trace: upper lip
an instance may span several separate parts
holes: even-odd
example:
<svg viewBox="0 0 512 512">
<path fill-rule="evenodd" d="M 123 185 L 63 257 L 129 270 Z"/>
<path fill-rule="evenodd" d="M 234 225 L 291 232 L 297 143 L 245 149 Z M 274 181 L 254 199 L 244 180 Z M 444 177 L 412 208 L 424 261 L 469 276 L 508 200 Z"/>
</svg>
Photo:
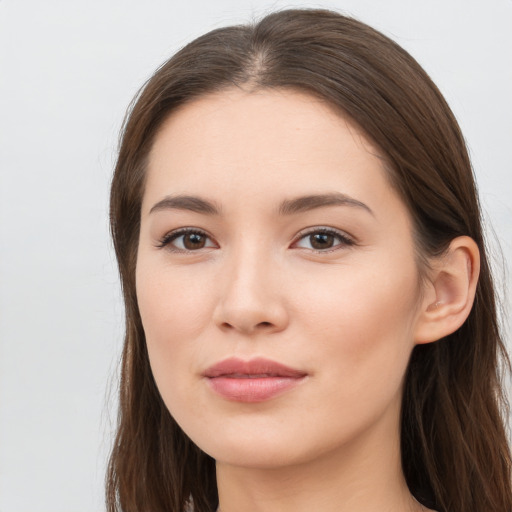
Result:
<svg viewBox="0 0 512 512">
<path fill-rule="evenodd" d="M 203 376 L 210 378 L 225 376 L 240 377 L 248 376 L 259 377 L 274 377 L 297 378 L 303 377 L 308 374 L 303 371 L 295 369 L 274 361 L 264 358 L 256 358 L 246 361 L 235 357 L 231 357 L 214 364 L 203 372 Z"/>
</svg>

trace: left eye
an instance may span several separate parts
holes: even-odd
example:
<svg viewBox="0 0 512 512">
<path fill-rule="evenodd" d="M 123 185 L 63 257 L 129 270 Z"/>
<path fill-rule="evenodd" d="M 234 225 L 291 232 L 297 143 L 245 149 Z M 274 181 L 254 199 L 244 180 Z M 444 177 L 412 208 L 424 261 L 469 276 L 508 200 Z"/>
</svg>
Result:
<svg viewBox="0 0 512 512">
<path fill-rule="evenodd" d="M 339 232 L 332 230 L 316 230 L 302 235 L 298 241 L 293 245 L 296 247 L 311 249 L 315 251 L 328 252 L 329 250 L 333 250 L 338 246 L 346 245 L 347 246 L 354 245 L 354 242 L 347 236 Z"/>
</svg>

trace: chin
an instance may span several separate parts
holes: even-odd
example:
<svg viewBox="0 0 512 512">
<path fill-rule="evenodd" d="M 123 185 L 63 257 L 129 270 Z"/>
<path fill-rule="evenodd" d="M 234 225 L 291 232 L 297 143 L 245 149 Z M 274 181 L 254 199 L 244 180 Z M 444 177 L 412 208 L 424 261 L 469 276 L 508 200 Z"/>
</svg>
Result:
<svg viewBox="0 0 512 512">
<path fill-rule="evenodd" d="M 207 447 L 205 451 L 218 462 L 226 465 L 265 470 L 281 468 L 306 462 L 309 458 L 306 454 L 297 450 L 297 445 L 291 446 L 276 446 L 270 443 L 244 441 L 236 442 L 230 441 L 229 443 L 223 444 L 217 442 L 215 446 Z"/>
<path fill-rule="evenodd" d="M 220 463 L 232 466 L 266 470 L 287 467 L 307 463 L 331 451 L 338 450 L 340 444 L 350 443 L 350 436 L 345 440 L 338 438 L 334 440 L 325 438 L 323 428 L 316 432 L 307 432 L 296 426 L 292 425 L 290 429 L 275 425 L 254 425 L 250 428 L 228 423 L 217 427 L 212 425 L 208 432 L 192 432 L 188 434 L 198 447 Z"/>
<path fill-rule="evenodd" d="M 308 444 L 296 429 L 290 430 L 285 428 L 259 421 L 253 421 L 253 425 L 247 424 L 250 422 L 208 421 L 208 429 L 198 428 L 198 423 L 181 425 L 182 429 L 199 448 L 217 461 L 228 465 L 267 469 L 290 464 L 300 463 L 302 459 L 307 459 L 307 455 L 303 453 Z"/>
</svg>

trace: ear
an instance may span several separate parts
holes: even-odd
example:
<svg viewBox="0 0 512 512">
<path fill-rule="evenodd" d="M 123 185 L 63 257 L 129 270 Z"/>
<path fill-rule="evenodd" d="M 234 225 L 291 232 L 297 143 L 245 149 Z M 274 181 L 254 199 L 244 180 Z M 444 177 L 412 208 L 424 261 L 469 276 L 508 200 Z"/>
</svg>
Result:
<svg viewBox="0 0 512 512">
<path fill-rule="evenodd" d="M 464 236 L 453 239 L 448 249 L 443 255 L 432 262 L 433 269 L 428 281 L 421 305 L 415 331 L 415 344 L 422 344 L 436 341 L 456 331 L 466 320 L 471 310 L 474 300 L 480 268 L 480 255 L 478 247 L 472 238 Z"/>
</svg>

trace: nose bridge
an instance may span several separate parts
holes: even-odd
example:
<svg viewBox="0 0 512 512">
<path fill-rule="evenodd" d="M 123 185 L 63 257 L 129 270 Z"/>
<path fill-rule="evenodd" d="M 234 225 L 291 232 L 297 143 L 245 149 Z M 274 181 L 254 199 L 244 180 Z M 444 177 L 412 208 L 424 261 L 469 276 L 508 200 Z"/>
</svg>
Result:
<svg viewBox="0 0 512 512">
<path fill-rule="evenodd" d="M 234 246 L 227 258 L 226 267 L 225 298 L 227 302 L 234 301 L 241 306 L 257 308 L 258 304 L 264 301 L 265 296 L 271 295 L 272 289 L 272 276 L 274 264 L 268 250 L 259 236 L 251 240 L 241 240 Z"/>
<path fill-rule="evenodd" d="M 252 238 L 240 238 L 227 253 L 223 272 L 222 289 L 216 314 L 216 320 L 219 325 L 232 328 L 239 331 L 250 332 L 263 329 L 268 330 L 279 330 L 285 327 L 287 320 L 282 290 L 279 284 L 280 279 L 279 264 L 270 247 L 261 237 L 256 236 Z"/>
</svg>

